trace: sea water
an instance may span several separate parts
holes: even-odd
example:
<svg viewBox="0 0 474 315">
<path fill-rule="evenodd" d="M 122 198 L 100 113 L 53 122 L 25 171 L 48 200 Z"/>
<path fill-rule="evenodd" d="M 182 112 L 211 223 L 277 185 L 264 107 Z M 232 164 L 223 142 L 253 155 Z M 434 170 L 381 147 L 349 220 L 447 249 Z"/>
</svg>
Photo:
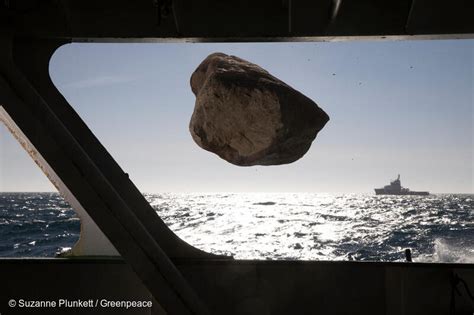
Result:
<svg viewBox="0 0 474 315">
<path fill-rule="evenodd" d="M 144 195 L 158 214 L 175 233 L 193 246 L 212 253 L 231 255 L 238 259 L 276 259 L 394 261 L 404 261 L 404 249 L 411 248 L 414 261 L 439 262 L 474 263 L 474 195 L 441 194 L 425 196 L 377 196 L 370 194 L 269 193 L 203 193 L 188 194 L 163 193 Z M 0 193 L 0 256 L 54 256 L 71 248 L 79 238 L 80 222 L 71 208 L 57 193 Z"/>
</svg>

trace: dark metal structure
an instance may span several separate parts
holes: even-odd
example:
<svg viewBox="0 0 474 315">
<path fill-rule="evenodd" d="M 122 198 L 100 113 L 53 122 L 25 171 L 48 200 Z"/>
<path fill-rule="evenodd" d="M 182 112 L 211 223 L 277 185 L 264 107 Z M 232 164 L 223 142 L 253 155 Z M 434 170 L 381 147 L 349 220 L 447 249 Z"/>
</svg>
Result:
<svg viewBox="0 0 474 315">
<path fill-rule="evenodd" d="M 52 38 L 77 41 L 132 41 L 148 39 L 152 40 L 231 41 L 265 41 L 318 40 L 359 39 L 364 36 L 379 38 L 395 38 L 408 39 L 414 36 L 428 38 L 448 38 L 471 37 L 474 29 L 473 10 L 474 2 L 467 0 L 442 1 L 438 0 L 389 0 L 385 1 L 371 0 L 252 0 L 232 1 L 207 0 L 197 1 L 175 0 L 113 0 L 5 0 L 1 2 L 0 23 L 3 29 L 9 30 L 14 37 Z"/>
<path fill-rule="evenodd" d="M 456 266 L 409 266 L 395 264 L 298 262 L 241 262 L 203 252 L 183 242 L 165 225 L 124 172 L 51 82 L 48 71 L 49 60 L 56 49 L 64 44 L 76 41 L 87 42 L 186 41 L 201 42 L 224 41 L 315 41 L 381 39 L 443 39 L 474 38 L 474 2 L 466 0 L 443 1 L 427 0 L 284 0 L 202 1 L 164 0 L 4 0 L 0 2 L 0 107 L 3 120 L 61 192 L 69 194 L 76 204 L 85 210 L 114 246 L 145 287 L 138 289 L 147 291 L 160 306 L 147 312 L 175 314 L 286 314 L 292 310 L 309 314 L 320 312 L 326 314 L 378 314 L 385 309 L 385 314 L 418 314 L 422 308 L 417 301 L 433 300 L 432 314 L 444 314 L 450 303 L 443 295 L 450 290 L 450 274 L 456 271 Z M 32 271 L 62 274 L 83 274 L 84 270 L 103 270 L 107 282 L 117 280 L 104 266 L 107 262 L 94 263 L 76 258 L 74 264 L 63 260 L 40 262 L 29 262 Z M 402 277 L 413 270 L 421 277 L 436 279 L 433 289 L 420 294 L 421 300 L 410 300 L 405 293 L 395 294 L 398 290 L 409 290 L 416 286 Z M 0 263 L 0 274 L 4 277 L 23 277 L 24 262 L 3 259 Z M 82 295 L 84 289 L 99 284 L 100 279 L 90 279 L 81 286 L 63 288 L 71 295 Z M 0 289 L 0 312 L 4 309 L 9 289 L 18 291 L 18 286 L 12 283 Z M 33 273 L 19 283 L 38 285 L 41 278 L 39 274 Z M 461 270 L 470 283 L 474 282 L 473 266 L 465 265 Z M 59 292 L 51 287 L 28 293 L 38 297 Z M 125 282 L 134 287 L 140 286 L 128 268 Z M 469 310 L 469 305 L 465 304 L 462 309 Z M 441 293 L 444 298 L 435 300 Z"/>
</svg>

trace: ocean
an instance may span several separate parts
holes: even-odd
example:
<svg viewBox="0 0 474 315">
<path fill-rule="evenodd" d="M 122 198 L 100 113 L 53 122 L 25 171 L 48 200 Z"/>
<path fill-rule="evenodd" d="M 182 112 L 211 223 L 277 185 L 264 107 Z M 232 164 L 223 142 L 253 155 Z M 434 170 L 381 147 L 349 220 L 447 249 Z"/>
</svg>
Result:
<svg viewBox="0 0 474 315">
<path fill-rule="evenodd" d="M 411 248 L 414 262 L 437 262 L 474 263 L 474 195 L 439 194 L 426 196 L 376 196 L 372 194 L 265 193 L 197 193 L 191 194 L 162 193 L 144 195 L 161 217 L 176 234 L 189 243 L 203 250 L 213 253 L 231 255 L 238 259 L 272 259 L 384 261 L 404 261 L 404 249 Z M 52 257 L 71 248 L 79 238 L 80 222 L 71 208 L 58 193 L 0 193 L 0 257 Z"/>
</svg>

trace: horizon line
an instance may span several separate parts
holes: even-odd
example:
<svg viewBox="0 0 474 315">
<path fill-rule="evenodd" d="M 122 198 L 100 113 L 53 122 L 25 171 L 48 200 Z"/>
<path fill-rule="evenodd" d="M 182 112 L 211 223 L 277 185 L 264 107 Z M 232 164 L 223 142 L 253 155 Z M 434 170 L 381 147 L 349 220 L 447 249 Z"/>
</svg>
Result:
<svg viewBox="0 0 474 315">
<path fill-rule="evenodd" d="M 250 194 L 255 193 L 286 194 L 299 194 L 297 193 L 306 194 L 375 194 L 372 192 L 355 192 L 319 191 L 318 192 L 314 191 L 159 191 L 157 192 L 141 192 L 142 195 L 147 194 L 164 194 L 168 193 L 185 194 Z M 60 194 L 60 191 L 0 191 L 0 194 L 7 193 L 55 193 Z M 474 192 L 430 192 L 429 195 L 453 194 L 466 195 L 474 195 Z"/>
</svg>

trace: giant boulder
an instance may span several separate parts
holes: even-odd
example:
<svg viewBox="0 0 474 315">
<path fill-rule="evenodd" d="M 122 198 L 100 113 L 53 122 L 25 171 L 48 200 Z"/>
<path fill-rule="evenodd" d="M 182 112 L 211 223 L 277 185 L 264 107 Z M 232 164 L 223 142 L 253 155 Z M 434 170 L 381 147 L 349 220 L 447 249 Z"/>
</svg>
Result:
<svg viewBox="0 0 474 315">
<path fill-rule="evenodd" d="M 328 115 L 310 99 L 292 88 L 260 67 L 240 58 L 220 53 L 215 53 L 208 56 L 198 67 L 191 76 L 191 88 L 196 97 L 195 108 L 188 126 L 193 139 L 200 147 L 216 154 L 228 162 L 240 166 L 288 164 L 302 157 L 309 149 L 318 132 L 322 129 L 329 119 Z"/>
</svg>

